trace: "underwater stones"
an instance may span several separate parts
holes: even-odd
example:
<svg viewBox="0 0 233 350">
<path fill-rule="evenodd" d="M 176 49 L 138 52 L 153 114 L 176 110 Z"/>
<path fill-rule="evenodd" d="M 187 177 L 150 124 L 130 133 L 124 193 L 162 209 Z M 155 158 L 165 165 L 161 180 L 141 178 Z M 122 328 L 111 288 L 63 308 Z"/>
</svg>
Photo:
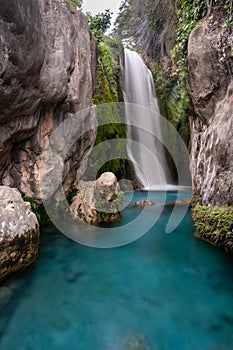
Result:
<svg viewBox="0 0 233 350">
<path fill-rule="evenodd" d="M 172 201 L 165 203 L 164 207 L 165 206 L 166 207 L 178 205 L 179 206 L 185 205 L 189 205 L 190 206 L 192 202 L 192 198 L 184 198 L 186 199 Z"/>
<path fill-rule="evenodd" d="M 0 280 L 4 278 L 11 273 L 26 267 L 30 265 L 36 259 L 39 245 L 39 225 L 35 214 L 31 210 L 30 203 L 24 202 L 18 190 L 4 186 L 0 186 Z"/>
<path fill-rule="evenodd" d="M 97 224 L 101 222 L 113 222 L 118 221 L 121 217 L 120 212 L 121 198 L 119 198 L 121 193 L 119 185 L 116 178 L 114 174 L 109 172 L 101 175 L 98 180 L 94 181 L 85 182 L 81 181 L 78 186 L 78 193 L 74 198 L 71 207 L 71 211 L 73 219 L 78 219 L 82 221 L 92 225 Z"/>
<path fill-rule="evenodd" d="M 65 279 L 67 283 L 74 283 L 77 279 L 77 278 L 81 277 L 84 273 L 84 272 L 78 269 L 76 268 L 78 267 L 64 267 L 64 269 Z"/>
<path fill-rule="evenodd" d="M 68 317 L 64 314 L 60 313 L 56 313 L 54 316 L 54 317 L 50 322 L 53 327 L 59 331 L 63 331 L 67 329 L 70 325 L 70 321 Z"/>
<path fill-rule="evenodd" d="M 139 207 L 150 206 L 155 204 L 153 201 L 149 200 L 139 200 L 134 203 L 134 207 Z"/>
<path fill-rule="evenodd" d="M 124 349 L 127 350 L 148 350 L 148 348 L 144 339 L 141 337 L 137 335 L 132 335 L 134 336 L 129 337 L 125 343 Z"/>
</svg>

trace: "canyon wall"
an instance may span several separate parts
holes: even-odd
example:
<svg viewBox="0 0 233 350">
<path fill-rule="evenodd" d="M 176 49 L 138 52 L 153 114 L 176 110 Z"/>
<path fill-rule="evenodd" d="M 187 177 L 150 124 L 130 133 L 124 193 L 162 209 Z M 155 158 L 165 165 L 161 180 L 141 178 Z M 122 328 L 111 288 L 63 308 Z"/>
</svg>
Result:
<svg viewBox="0 0 233 350">
<path fill-rule="evenodd" d="M 29 197 L 40 198 L 39 182 L 44 159 L 41 155 L 48 145 L 48 139 L 51 134 L 65 119 L 75 117 L 78 111 L 92 105 L 92 98 L 95 85 L 97 54 L 97 42 L 91 34 L 84 14 L 79 10 L 71 12 L 66 3 L 61 0 L 37 0 L 31 1 L 13 0 L 10 2 L 0 1 L 0 26 L 1 30 L 0 43 L 0 184 L 11 187 L 15 187 Z M 66 190 L 71 189 L 85 167 L 84 162 L 95 140 L 95 131 L 90 131 L 72 145 L 72 150 L 65 161 L 62 180 Z M 94 121 L 95 116 L 87 111 L 86 116 L 83 120 Z M 54 167 L 51 159 L 50 167 Z"/>
<path fill-rule="evenodd" d="M 190 119 L 191 131 L 191 168 L 193 183 L 193 192 L 200 198 L 201 204 L 210 205 L 233 205 L 233 44 L 232 27 L 226 25 L 227 17 L 223 8 L 215 7 L 210 16 L 204 18 L 190 34 L 188 48 L 188 70 L 189 74 L 188 85 L 188 90 L 192 106 L 193 112 Z"/>
<path fill-rule="evenodd" d="M 30 204 L 23 201 L 20 193 L 14 187 L 40 204 L 44 190 L 47 196 L 55 194 L 61 182 L 66 193 L 70 192 L 77 184 L 85 169 L 87 158 L 95 141 L 96 131 L 93 127 L 96 123 L 95 111 L 92 107 L 92 98 L 95 88 L 97 56 L 97 43 L 90 31 L 85 15 L 79 10 L 70 10 L 66 2 L 61 0 L 13 0 L 9 2 L 0 0 L 0 164 L 0 280 L 11 273 L 29 266 L 37 257 L 39 245 L 39 227 L 37 219 L 30 209 Z M 52 134 L 62 124 L 62 133 L 57 136 L 55 152 L 51 152 Z M 39 184 L 44 176 L 44 189 Z M 58 159 L 60 168 L 56 169 Z M 60 178 L 56 177 L 58 170 Z M 72 130 L 74 125 L 77 130 Z"/>
</svg>

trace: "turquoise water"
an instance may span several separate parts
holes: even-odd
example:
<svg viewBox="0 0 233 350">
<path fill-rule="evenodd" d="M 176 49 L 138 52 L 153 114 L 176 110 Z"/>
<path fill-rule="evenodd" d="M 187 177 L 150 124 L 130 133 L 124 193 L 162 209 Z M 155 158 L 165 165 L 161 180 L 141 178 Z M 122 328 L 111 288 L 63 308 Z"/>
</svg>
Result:
<svg viewBox="0 0 233 350">
<path fill-rule="evenodd" d="M 0 289 L 0 350 L 7 350 L 223 350 L 233 350 L 233 284 L 232 257 L 193 237 L 193 225 L 188 213 L 173 234 L 165 234 L 164 230 L 172 208 L 166 208 L 153 228 L 143 237 L 131 244 L 119 248 L 107 249 L 96 249 L 83 246 L 73 242 L 61 234 L 53 227 L 47 227 L 43 230 L 39 258 L 32 268 L 5 282 Z M 122 223 L 132 219 L 140 212 L 139 208 L 128 208 L 123 215 Z M 153 214 L 154 207 L 148 207 L 145 216 Z M 157 200 L 160 194 L 151 192 L 150 198 Z M 136 198 L 144 198 L 144 193 L 138 192 Z M 170 193 L 168 200 L 175 198 L 175 193 Z"/>
</svg>

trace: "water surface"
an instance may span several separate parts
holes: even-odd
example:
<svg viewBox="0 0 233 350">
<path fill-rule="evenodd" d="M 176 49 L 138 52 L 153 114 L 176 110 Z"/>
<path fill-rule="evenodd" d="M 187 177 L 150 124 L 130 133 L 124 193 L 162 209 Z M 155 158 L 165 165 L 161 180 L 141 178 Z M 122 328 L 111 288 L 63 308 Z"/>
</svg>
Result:
<svg viewBox="0 0 233 350">
<path fill-rule="evenodd" d="M 7 350 L 223 350 L 233 350 L 233 288 L 232 257 L 193 237 L 194 228 L 188 213 L 177 229 L 170 235 L 163 233 L 172 208 L 166 208 L 154 227 L 145 235 L 134 243 L 119 248 L 107 249 L 96 249 L 83 246 L 73 242 L 61 234 L 52 225 L 43 229 L 39 258 L 33 267 L 4 283 L 0 290 L 0 350 Z M 139 208 L 128 208 L 123 215 L 123 223 L 133 219 L 140 212 Z M 160 193 L 152 192 L 149 197 L 159 201 Z M 145 216 L 153 214 L 153 207 L 149 207 Z M 144 198 L 145 194 L 139 191 L 135 198 Z M 170 192 L 168 200 L 175 198 L 175 193 Z"/>
</svg>

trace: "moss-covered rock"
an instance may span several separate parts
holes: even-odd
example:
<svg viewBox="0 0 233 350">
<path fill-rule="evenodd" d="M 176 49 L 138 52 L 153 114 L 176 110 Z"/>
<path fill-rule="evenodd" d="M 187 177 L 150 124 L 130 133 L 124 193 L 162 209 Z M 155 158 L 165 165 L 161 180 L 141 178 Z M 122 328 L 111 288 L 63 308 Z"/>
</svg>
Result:
<svg viewBox="0 0 233 350">
<path fill-rule="evenodd" d="M 204 206 L 196 203 L 192 210 L 192 216 L 194 220 L 195 224 L 196 230 L 195 236 L 217 247 L 225 249 L 228 252 L 233 253 L 233 206 L 224 206 L 220 207 L 216 206 Z"/>
</svg>

